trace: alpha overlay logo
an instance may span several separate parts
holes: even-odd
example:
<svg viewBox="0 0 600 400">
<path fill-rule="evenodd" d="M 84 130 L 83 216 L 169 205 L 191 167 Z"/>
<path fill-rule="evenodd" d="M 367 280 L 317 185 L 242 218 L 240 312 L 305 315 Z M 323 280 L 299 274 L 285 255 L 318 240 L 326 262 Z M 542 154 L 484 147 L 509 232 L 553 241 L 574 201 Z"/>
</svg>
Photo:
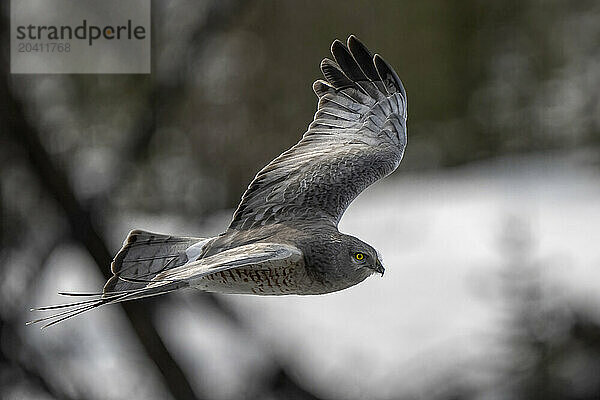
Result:
<svg viewBox="0 0 600 400">
<path fill-rule="evenodd" d="M 11 0 L 11 73 L 150 73 L 150 0 Z"/>
</svg>

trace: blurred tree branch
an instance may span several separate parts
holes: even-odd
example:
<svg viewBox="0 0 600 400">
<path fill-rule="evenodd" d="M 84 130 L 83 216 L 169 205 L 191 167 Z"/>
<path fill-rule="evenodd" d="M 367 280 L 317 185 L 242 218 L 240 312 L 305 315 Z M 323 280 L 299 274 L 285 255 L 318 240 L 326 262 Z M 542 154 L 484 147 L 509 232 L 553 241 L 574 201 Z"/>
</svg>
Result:
<svg viewBox="0 0 600 400">
<path fill-rule="evenodd" d="M 134 163 L 138 163 L 145 160 L 148 155 L 148 148 L 156 131 L 158 119 L 165 115 L 174 115 L 175 113 L 167 111 L 176 109 L 187 99 L 186 95 L 189 90 L 190 72 L 190 62 L 191 55 L 202 54 L 208 41 L 217 34 L 230 28 L 234 20 L 250 8 L 251 0 L 217 0 L 211 2 L 203 23 L 198 25 L 191 35 L 187 48 L 180 60 L 171 61 L 172 68 L 168 79 L 161 79 L 157 70 L 160 65 L 153 65 L 153 73 L 157 77 L 147 98 L 146 103 L 135 122 L 128 142 L 122 150 L 120 160 L 127 160 Z M 123 173 L 119 175 L 105 193 L 112 193 L 112 189 L 121 187 L 129 178 L 127 173 L 128 169 L 122 168 Z M 158 41 L 153 40 L 153 45 Z M 152 19 L 156 19 L 155 13 Z M 157 25 L 153 20 L 153 26 Z"/>
<path fill-rule="evenodd" d="M 90 214 L 77 199 L 65 173 L 54 164 L 50 156 L 40 142 L 36 129 L 27 121 L 21 104 L 12 94 L 4 78 L 0 84 L 0 115 L 7 124 L 7 130 L 15 142 L 20 144 L 26 150 L 31 166 L 39 178 L 41 184 L 63 209 L 70 226 L 73 239 L 82 244 L 93 258 L 99 269 L 106 278 L 110 276 L 108 267 L 112 261 L 112 257 L 104 241 L 99 234 Z M 151 312 L 141 303 L 125 303 L 123 308 L 135 332 L 150 358 L 155 364 L 165 379 L 165 383 L 176 399 L 195 399 L 196 397 L 185 375 L 168 351 L 158 333 L 153 325 Z"/>
<path fill-rule="evenodd" d="M 46 377 L 36 368 L 38 363 L 34 363 L 35 367 L 22 361 L 22 354 L 10 354 L 6 351 L 9 343 L 11 349 L 19 349 L 19 353 L 25 352 L 25 346 L 21 342 L 17 331 L 17 327 L 14 321 L 8 321 L 0 317 L 0 338 L 4 346 L 0 346 L 0 370 L 3 365 L 8 367 L 13 371 L 19 371 L 24 377 L 27 382 L 36 386 L 39 390 L 43 391 L 57 399 L 62 400 L 76 400 L 80 397 L 73 397 L 58 388 L 46 379 Z M 27 359 L 37 359 L 37 355 L 27 354 Z M 8 376 L 3 376 L 3 379 L 8 379 Z M 13 376 L 9 378 L 16 379 Z"/>
<path fill-rule="evenodd" d="M 271 377 L 266 383 L 266 385 L 260 393 L 255 394 L 255 398 L 297 399 L 312 400 L 318 400 L 319 398 L 307 388 L 299 383 L 291 377 L 287 366 L 274 357 L 271 361 L 275 367 L 271 373 Z M 232 324 L 240 330 L 246 331 L 250 334 L 252 334 L 251 330 L 244 324 L 244 322 L 228 304 L 222 301 L 220 297 L 210 293 L 203 293 L 194 297 L 202 302 L 203 305 L 211 307 Z M 258 341 L 257 346 L 259 347 L 263 344 Z M 267 358 L 269 353 L 265 351 Z"/>
<path fill-rule="evenodd" d="M 97 216 L 79 201 L 65 171 L 59 168 L 39 140 L 41 132 L 27 120 L 27 116 L 20 101 L 11 90 L 8 71 L 0 70 L 5 79 L 0 82 L 0 119 L 13 142 L 24 149 L 31 167 L 43 187 L 62 208 L 68 221 L 72 238 L 85 247 L 104 276 L 108 278 L 111 254 L 95 223 Z M 139 162 L 147 157 L 147 150 L 157 127 L 157 115 L 166 109 L 176 107 L 185 99 L 186 83 L 189 77 L 186 72 L 187 60 L 184 56 L 176 65 L 176 79 L 171 79 L 166 82 L 157 81 L 147 97 L 147 103 L 134 126 L 130 142 L 122 151 L 122 159 Z M 135 302 L 122 305 L 127 317 L 146 352 L 163 376 L 165 385 L 176 399 L 192 399 L 196 398 L 186 377 L 164 344 L 152 322 L 152 311 L 145 303 Z M 210 36 L 228 27 L 233 17 L 248 7 L 248 2 L 232 1 L 215 2 L 209 9 L 205 24 L 200 25 L 192 36 L 192 53 L 199 53 Z M 293 380 L 283 365 L 273 359 L 276 368 L 265 392 L 278 398 L 317 399 L 314 395 Z M 216 296 L 208 295 L 206 299 L 224 315 L 231 320 L 237 320 L 235 313 L 223 305 Z M 111 193 L 113 188 L 120 187 L 127 177 L 123 173 L 104 194 Z M 6 20 L 2 19 L 0 28 L 5 29 Z M 101 204 L 98 198 L 94 203 Z"/>
<path fill-rule="evenodd" d="M 40 183 L 62 208 L 69 223 L 73 239 L 86 248 L 105 277 L 109 278 L 109 267 L 112 257 L 98 231 L 89 212 L 77 199 L 64 171 L 58 168 L 40 141 L 36 128 L 29 123 L 20 102 L 13 94 L 9 85 L 10 76 L 6 69 L 8 65 L 5 48 L 0 59 L 0 93 L 0 118 L 3 122 L 3 128 L 15 142 L 23 147 L 33 170 L 39 178 Z M 141 303 L 127 303 L 122 305 L 133 329 L 148 355 L 163 376 L 165 385 L 176 399 L 193 399 L 197 398 L 183 372 L 164 344 L 153 324 L 151 312 Z M 7 38 L 6 31 L 7 21 L 5 12 L 0 21 L 0 30 L 2 37 Z"/>
<path fill-rule="evenodd" d="M 73 239 L 82 244 L 93 258 L 99 269 L 107 279 L 110 275 L 108 266 L 113 259 L 104 241 L 99 234 L 90 213 L 77 199 L 65 173 L 56 166 L 39 140 L 39 135 L 34 127 L 27 121 L 21 104 L 12 94 L 6 80 L 0 82 L 0 119 L 7 123 L 6 128 L 15 142 L 21 145 L 27 153 L 31 166 L 39 177 L 41 183 L 63 209 L 68 220 Z M 192 399 L 196 398 L 187 379 L 176 362 L 171 356 L 153 325 L 151 312 L 140 301 L 121 304 L 135 332 L 146 351 L 164 377 L 167 386 L 176 399 Z M 283 398 L 316 399 L 318 398 L 294 381 L 282 364 L 275 362 L 277 366 L 269 391 Z M 239 324 L 239 320 L 233 311 L 224 306 L 214 295 L 206 294 L 213 306 L 229 319 Z"/>
</svg>

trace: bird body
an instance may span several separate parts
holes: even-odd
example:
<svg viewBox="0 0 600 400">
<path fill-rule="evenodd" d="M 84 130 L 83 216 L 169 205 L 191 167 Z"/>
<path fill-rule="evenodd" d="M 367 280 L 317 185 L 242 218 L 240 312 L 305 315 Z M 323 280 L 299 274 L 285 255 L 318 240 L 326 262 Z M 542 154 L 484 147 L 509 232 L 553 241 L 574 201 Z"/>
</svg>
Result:
<svg viewBox="0 0 600 400">
<path fill-rule="evenodd" d="M 403 85 L 393 69 L 378 55 L 373 56 L 359 40 L 350 35 L 346 45 L 336 39 L 330 47 L 335 60 L 323 59 L 321 69 L 326 80 L 317 80 L 312 87 L 319 100 L 317 112 L 302 139 L 259 171 L 245 192 L 226 231 L 215 238 L 180 237 L 135 230 L 130 233 L 112 262 L 111 269 L 113 274 L 97 297 L 69 304 L 37 308 L 42 311 L 61 309 L 65 311 L 32 322 L 50 321 L 47 326 L 103 305 L 157 295 L 184 288 L 193 288 L 217 293 L 271 295 L 315 295 L 339 291 L 360 283 L 370 275 L 384 272 L 379 254 L 373 247 L 352 236 L 339 232 L 338 224 L 346 208 L 365 188 L 394 171 L 403 157 L 406 141 L 407 98 Z"/>
<path fill-rule="evenodd" d="M 295 294 L 299 295 L 322 294 L 341 290 L 359 283 L 377 270 L 361 268 L 351 275 L 344 269 L 336 268 L 340 254 L 349 254 L 354 250 L 346 245 L 346 236 L 330 225 L 317 228 L 305 223 L 298 226 L 286 222 L 241 231 L 232 230 L 213 238 L 205 239 L 181 238 L 137 230 L 131 232 L 113 264 L 113 278 L 106 283 L 104 293 L 133 291 L 145 288 L 150 281 L 161 282 L 198 275 L 183 282 L 185 286 L 211 292 L 234 294 L 280 295 Z M 237 261 L 240 265 L 208 274 L 201 274 L 205 265 L 214 266 Z M 358 244 L 356 249 L 366 247 Z M 183 248 L 180 243 L 185 243 L 187 247 Z"/>
</svg>

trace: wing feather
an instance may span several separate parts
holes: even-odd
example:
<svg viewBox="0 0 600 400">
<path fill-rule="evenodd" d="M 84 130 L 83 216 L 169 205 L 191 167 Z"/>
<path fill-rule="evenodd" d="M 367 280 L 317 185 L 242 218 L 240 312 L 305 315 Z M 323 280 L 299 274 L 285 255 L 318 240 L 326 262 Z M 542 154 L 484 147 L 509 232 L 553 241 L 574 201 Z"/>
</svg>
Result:
<svg viewBox="0 0 600 400">
<path fill-rule="evenodd" d="M 257 226 L 293 220 L 321 220 L 337 225 L 343 213 L 352 200 L 364 189 L 379 179 L 394 171 L 401 161 L 406 143 L 406 128 L 407 108 L 406 93 L 402 83 L 392 68 L 378 55 L 372 56 L 366 47 L 355 36 L 350 36 L 346 45 L 336 39 L 330 48 L 335 61 L 325 58 L 320 65 L 325 80 L 317 80 L 313 85 L 313 90 L 319 99 L 316 113 L 306 132 L 298 143 L 275 159 L 259 172 L 246 190 L 228 228 L 242 230 Z"/>
</svg>

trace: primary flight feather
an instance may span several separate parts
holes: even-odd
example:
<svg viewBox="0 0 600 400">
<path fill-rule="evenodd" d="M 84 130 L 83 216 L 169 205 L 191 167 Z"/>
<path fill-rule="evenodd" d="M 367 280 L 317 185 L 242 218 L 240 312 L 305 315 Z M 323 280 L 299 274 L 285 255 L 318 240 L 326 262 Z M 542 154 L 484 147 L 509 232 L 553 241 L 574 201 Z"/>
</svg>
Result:
<svg viewBox="0 0 600 400">
<path fill-rule="evenodd" d="M 392 68 L 378 55 L 373 56 L 356 37 L 350 35 L 346 45 L 336 39 L 330 49 L 335 60 L 325 59 L 320 64 L 325 79 L 314 82 L 313 89 L 319 99 L 317 111 L 305 134 L 297 144 L 272 161 L 258 173 L 244 194 L 226 231 L 217 237 L 209 238 L 180 237 L 135 230 L 130 233 L 111 264 L 113 276 L 99 294 L 72 294 L 92 297 L 83 301 L 34 309 L 38 311 L 61 310 L 55 314 L 31 322 L 46 322 L 45 327 L 103 305 L 157 295 L 184 288 L 195 288 L 211 292 L 266 295 L 296 295 L 322 294 L 341 290 L 359 283 L 372 274 L 384 272 L 379 255 L 374 248 L 354 237 L 340 233 L 337 226 L 346 208 L 365 188 L 394 171 L 402 159 L 406 143 L 407 96 L 402 83 Z"/>
</svg>

